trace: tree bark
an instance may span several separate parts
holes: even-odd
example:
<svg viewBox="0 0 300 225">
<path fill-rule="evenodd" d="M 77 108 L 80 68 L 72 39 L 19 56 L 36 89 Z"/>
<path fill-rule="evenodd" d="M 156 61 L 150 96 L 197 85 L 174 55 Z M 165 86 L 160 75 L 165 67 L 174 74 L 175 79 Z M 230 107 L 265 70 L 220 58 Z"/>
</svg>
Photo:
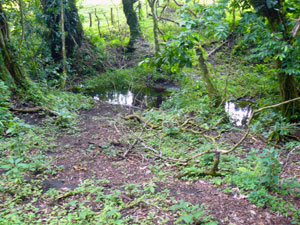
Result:
<svg viewBox="0 0 300 225">
<path fill-rule="evenodd" d="M 130 29 L 130 40 L 128 46 L 128 48 L 133 48 L 134 45 L 137 39 L 141 37 L 141 32 L 136 13 L 133 6 L 136 1 L 137 3 L 137 0 L 122 0 L 123 5 L 123 9 L 127 22 L 128 25 Z"/>
<path fill-rule="evenodd" d="M 66 47 L 65 32 L 64 19 L 65 21 L 64 10 L 64 4 L 63 0 L 61 0 L 61 36 L 62 50 L 62 54 L 63 60 L 62 58 L 63 66 L 63 71 L 61 81 L 61 88 L 64 88 L 66 83 L 67 75 L 67 64 Z"/>
<path fill-rule="evenodd" d="M 283 34 L 283 39 L 288 42 L 293 38 L 288 31 L 286 26 L 287 22 L 281 2 L 282 1 L 277 1 L 276 5 L 272 7 L 268 7 L 267 0 L 250 0 L 251 5 L 253 6 L 260 15 L 266 17 L 271 27 L 271 31 L 275 33 L 280 32 Z M 278 80 L 279 87 L 281 100 L 282 102 L 299 97 L 299 93 L 298 84 L 294 77 L 294 76 L 279 71 L 277 76 Z M 291 115 L 300 115 L 300 101 L 296 101 L 289 104 L 282 105 L 282 115 L 291 120 Z M 276 59 L 276 66 L 278 70 L 283 69 L 283 63 L 280 59 Z"/>
<path fill-rule="evenodd" d="M 21 88 L 25 90 L 28 90 L 30 86 L 30 83 L 26 75 L 20 66 L 16 59 L 16 54 L 12 48 L 10 46 L 9 27 L 3 10 L 1 0 L 0 3 L 0 50 L 2 57 L 3 62 L 6 69 L 9 74 L 13 79 L 14 82 L 16 86 Z M 3 80 L 6 76 L 0 76 Z M 2 71 L 0 72 L 4 72 L 6 71 Z"/>
<path fill-rule="evenodd" d="M 208 95 L 211 99 L 216 101 L 216 105 L 219 105 L 222 101 L 222 100 L 215 86 L 212 82 L 210 77 L 208 68 L 205 62 L 202 49 L 197 49 L 198 59 L 199 65 L 202 72 L 202 77 L 205 83 L 206 89 L 208 93 Z"/>
<path fill-rule="evenodd" d="M 299 93 L 298 84 L 294 78 L 294 76 L 279 72 L 277 77 L 279 86 L 281 100 L 282 102 L 299 97 Z M 299 115 L 300 113 L 300 101 L 295 101 L 288 104 L 285 104 L 281 106 L 282 115 L 290 120 L 293 115 Z M 277 66 L 279 70 L 282 66 L 282 62 L 279 60 L 277 60 Z"/>
<path fill-rule="evenodd" d="M 159 44 L 158 31 L 158 21 L 156 12 L 155 7 L 156 0 L 148 0 L 149 6 L 150 6 L 153 20 L 153 30 L 155 46 L 155 53 L 158 53 L 160 50 Z"/>
<path fill-rule="evenodd" d="M 97 24 L 99 36 L 101 39 L 102 35 L 101 32 L 100 19 L 97 14 L 97 10 L 95 7 L 95 16 L 97 20 Z"/>
<path fill-rule="evenodd" d="M 61 61 L 63 57 L 62 53 L 61 30 L 60 22 L 61 18 L 61 4 L 60 0 L 40 0 L 43 8 L 43 12 L 45 16 L 46 24 L 48 31 L 46 35 L 46 39 L 48 40 L 50 51 L 51 49 L 51 54 L 55 62 L 57 63 Z M 65 39 L 66 45 L 66 52 L 67 58 L 72 58 L 76 48 L 81 46 L 83 39 L 83 30 L 76 5 L 75 0 L 70 0 L 66 1 L 64 0 L 63 2 L 65 6 L 64 10 L 65 14 L 64 23 L 66 35 Z"/>
</svg>

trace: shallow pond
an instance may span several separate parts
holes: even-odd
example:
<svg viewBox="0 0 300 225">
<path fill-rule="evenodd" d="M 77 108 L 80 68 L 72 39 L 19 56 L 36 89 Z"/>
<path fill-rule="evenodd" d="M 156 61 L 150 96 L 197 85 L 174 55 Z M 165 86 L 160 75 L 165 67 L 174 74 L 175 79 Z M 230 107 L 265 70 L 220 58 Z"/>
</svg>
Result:
<svg viewBox="0 0 300 225">
<path fill-rule="evenodd" d="M 225 111 L 227 112 L 231 119 L 232 124 L 233 123 L 237 126 L 246 126 L 252 112 L 252 109 L 250 105 L 249 104 L 245 104 L 241 102 L 231 102 L 229 101 L 225 103 Z"/>
<path fill-rule="evenodd" d="M 170 92 L 165 90 L 157 90 L 149 88 L 142 88 L 144 89 L 136 90 L 109 90 L 94 92 L 93 97 L 94 95 L 94 99 L 98 100 L 102 100 L 107 102 L 111 104 L 125 105 L 126 106 L 146 108 L 149 107 L 159 107 L 163 101 L 164 100 L 170 95 Z"/>
<path fill-rule="evenodd" d="M 143 108 L 148 107 L 159 107 L 164 100 L 170 95 L 170 91 L 161 89 L 161 90 L 154 89 L 150 88 L 145 88 L 138 90 L 114 90 L 96 91 L 90 94 L 97 100 L 102 100 L 112 104 L 122 105 L 132 107 L 139 107 Z M 225 103 L 225 110 L 231 118 L 231 122 L 237 126 L 246 126 L 247 123 L 252 112 L 252 110 L 249 104 L 242 102 L 235 102 L 229 101 Z"/>
</svg>

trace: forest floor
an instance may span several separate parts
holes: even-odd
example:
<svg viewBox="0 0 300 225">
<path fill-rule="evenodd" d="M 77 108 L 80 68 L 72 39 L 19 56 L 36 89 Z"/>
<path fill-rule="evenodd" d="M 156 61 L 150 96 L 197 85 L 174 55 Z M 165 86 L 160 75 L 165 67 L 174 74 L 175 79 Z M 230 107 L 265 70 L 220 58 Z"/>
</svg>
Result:
<svg viewBox="0 0 300 225">
<path fill-rule="evenodd" d="M 101 191 L 107 195 L 119 191 L 119 197 L 125 206 L 120 211 L 122 217 L 130 215 L 134 218 L 127 223 L 134 224 L 136 220 L 143 224 L 153 223 L 158 224 L 174 224 L 175 219 L 175 213 L 169 209 L 174 199 L 200 205 L 204 203 L 207 207 L 206 209 L 213 218 L 209 219 L 216 221 L 220 224 L 265 224 L 291 224 L 291 220 L 279 214 L 271 213 L 268 207 L 259 208 L 247 200 L 247 196 L 240 193 L 239 189 L 235 188 L 233 193 L 222 193 L 222 187 L 212 184 L 208 179 L 200 178 L 194 182 L 182 180 L 175 178 L 174 173 L 163 173 L 164 170 L 173 171 L 166 165 L 156 170 L 150 169 L 155 167 L 155 160 L 149 159 L 137 150 L 131 151 L 124 157 L 117 152 L 130 147 L 123 141 L 130 137 L 128 131 L 123 130 L 120 123 L 124 115 L 132 113 L 133 109 L 98 101 L 94 108 L 80 112 L 80 120 L 74 133 L 61 132 L 58 136 L 56 147 L 46 153 L 53 159 L 54 165 L 58 168 L 62 168 L 58 173 L 48 178 L 43 184 L 43 192 L 47 191 L 52 187 L 64 193 L 53 201 L 39 200 L 38 205 L 47 213 L 51 213 L 54 203 L 63 206 L 66 202 L 75 201 L 85 201 L 85 205 L 91 207 L 96 213 L 99 203 L 92 195 L 88 200 L 82 195 L 73 193 L 72 190 L 82 185 L 87 179 L 96 184 L 100 180 Z M 249 140 L 242 145 L 249 148 L 253 146 L 264 145 L 264 142 Z M 243 135 L 238 133 L 233 133 L 227 137 L 232 140 Z M 155 188 L 152 192 L 148 195 L 146 189 L 151 186 Z M 299 199 L 294 198 L 295 205 Z M 168 197 L 162 197 L 166 192 Z"/>
</svg>

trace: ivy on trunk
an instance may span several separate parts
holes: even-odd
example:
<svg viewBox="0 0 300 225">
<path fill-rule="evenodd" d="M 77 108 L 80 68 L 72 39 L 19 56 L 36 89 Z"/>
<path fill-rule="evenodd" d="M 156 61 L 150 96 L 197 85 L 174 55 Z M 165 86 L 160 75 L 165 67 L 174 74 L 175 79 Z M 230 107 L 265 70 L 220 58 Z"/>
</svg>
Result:
<svg viewBox="0 0 300 225">
<path fill-rule="evenodd" d="M 52 56 L 55 62 L 57 63 L 61 61 L 63 57 L 62 53 L 61 30 L 60 22 L 61 18 L 61 4 L 60 0 L 41 0 L 44 16 L 45 14 L 45 20 L 48 31 L 46 34 L 46 38 L 48 41 Z M 73 55 L 77 47 L 80 47 L 83 41 L 83 30 L 82 25 L 80 21 L 78 11 L 76 5 L 75 0 L 69 0 L 67 1 L 63 0 L 64 10 L 64 24 L 66 36 L 65 39 L 66 48 L 66 52 L 67 58 L 72 58 Z"/>
<path fill-rule="evenodd" d="M 129 49 L 132 49 L 135 43 L 141 36 L 141 32 L 136 13 L 134 9 L 134 3 L 138 1 L 136 0 L 122 0 L 123 6 L 123 10 L 126 17 L 127 23 L 130 29 L 130 40 L 128 46 Z"/>
<path fill-rule="evenodd" d="M 0 50 L 3 62 L 3 66 L 0 67 L 0 71 L 1 75 L 0 78 L 6 82 L 10 82 L 5 79 L 10 79 L 4 75 L 8 73 L 12 78 L 16 86 L 21 88 L 25 90 L 29 89 L 30 85 L 30 82 L 22 69 L 17 61 L 17 58 L 15 53 L 12 47 L 11 46 L 9 34 L 9 29 L 5 14 L 3 10 L 2 4 L 0 1 Z"/>
<path fill-rule="evenodd" d="M 249 0 L 250 3 L 260 15 L 265 17 L 268 21 L 270 26 L 270 30 L 274 33 L 282 33 L 283 40 L 289 43 L 292 43 L 293 38 L 288 29 L 288 25 L 287 16 L 284 9 L 281 1 L 273 1 L 271 2 L 267 0 Z M 288 74 L 284 72 L 284 59 L 276 58 L 276 66 L 279 71 L 277 76 L 278 80 L 279 87 L 281 100 L 282 102 L 293 99 L 299 97 L 299 93 L 298 84 L 293 75 Z M 289 104 L 282 105 L 282 114 L 289 119 L 295 114 L 300 115 L 300 101 L 296 101 Z"/>
</svg>

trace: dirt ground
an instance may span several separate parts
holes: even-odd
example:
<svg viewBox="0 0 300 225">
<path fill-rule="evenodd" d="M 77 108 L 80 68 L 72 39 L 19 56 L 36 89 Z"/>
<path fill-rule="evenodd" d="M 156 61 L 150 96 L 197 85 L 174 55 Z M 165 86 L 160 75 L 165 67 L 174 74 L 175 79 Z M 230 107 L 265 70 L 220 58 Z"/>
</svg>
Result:
<svg viewBox="0 0 300 225">
<path fill-rule="evenodd" d="M 89 179 L 95 180 L 102 179 L 106 179 L 110 181 L 109 185 L 111 189 L 119 189 L 126 183 L 143 184 L 152 180 L 155 175 L 148 167 L 152 162 L 143 159 L 134 154 L 129 153 L 125 158 L 117 154 L 106 154 L 105 147 L 107 144 L 112 145 L 117 149 L 127 147 L 123 142 L 124 135 L 118 128 L 117 124 L 112 122 L 114 118 L 120 118 L 122 115 L 131 113 L 133 109 L 110 105 L 103 102 L 99 102 L 95 107 L 87 111 L 82 111 L 79 126 L 80 134 L 76 136 L 72 135 L 64 134 L 58 137 L 58 147 L 47 153 L 53 157 L 55 165 L 65 167 L 57 175 L 45 181 L 43 187 L 45 191 L 51 188 L 61 189 L 66 188 L 72 189 L 81 184 L 84 180 Z M 200 204 L 204 203 L 208 206 L 210 213 L 219 224 L 255 224 L 264 225 L 268 224 L 272 225 L 277 224 L 291 224 L 290 219 L 278 214 L 270 213 L 268 208 L 258 208 L 247 200 L 247 196 L 240 194 L 237 187 L 235 193 L 226 194 L 220 191 L 220 188 L 212 184 L 206 179 L 200 179 L 192 183 L 177 179 L 173 177 L 166 177 L 157 183 L 159 189 L 169 189 L 172 196 L 179 200 L 181 199 L 196 204 Z M 235 142 L 234 138 L 238 138 L 238 135 L 233 135 L 233 142 Z M 253 145 L 254 139 L 253 141 L 244 145 Z"/>
</svg>

